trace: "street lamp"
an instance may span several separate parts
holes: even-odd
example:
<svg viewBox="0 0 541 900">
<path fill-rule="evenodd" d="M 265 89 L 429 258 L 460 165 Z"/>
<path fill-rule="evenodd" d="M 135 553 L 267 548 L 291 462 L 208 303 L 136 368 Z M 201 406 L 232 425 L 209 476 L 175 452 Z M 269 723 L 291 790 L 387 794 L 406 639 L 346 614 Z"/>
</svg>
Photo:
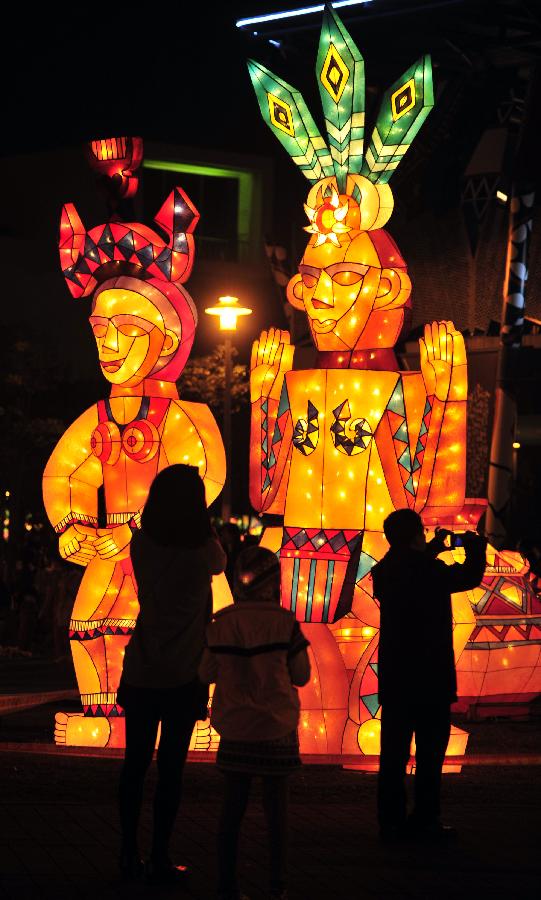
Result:
<svg viewBox="0 0 541 900">
<path fill-rule="evenodd" d="M 225 355 L 224 415 L 223 422 L 223 432 L 227 471 L 222 497 L 222 518 L 224 522 L 229 522 L 231 515 L 231 400 L 232 362 L 232 342 L 230 333 L 236 331 L 238 317 L 251 314 L 252 310 L 246 307 L 238 306 L 238 298 L 230 296 L 223 296 L 218 298 L 219 305 L 205 309 L 206 314 L 220 317 L 220 331 L 224 331 Z"/>
</svg>

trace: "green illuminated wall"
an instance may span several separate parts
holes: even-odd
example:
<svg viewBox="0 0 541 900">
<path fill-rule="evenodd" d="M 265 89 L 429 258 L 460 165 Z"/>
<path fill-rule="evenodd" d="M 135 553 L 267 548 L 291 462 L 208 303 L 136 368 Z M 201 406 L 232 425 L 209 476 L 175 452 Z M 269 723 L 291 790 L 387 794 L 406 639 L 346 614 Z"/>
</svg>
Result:
<svg viewBox="0 0 541 900">
<path fill-rule="evenodd" d="M 238 180 L 237 238 L 239 245 L 239 262 L 243 262 L 246 254 L 253 258 L 261 249 L 261 188 L 258 179 L 255 174 L 246 170 L 236 168 L 174 161 L 168 160 L 146 159 L 143 164 L 146 169 L 165 172 L 193 174 L 210 178 L 226 178 Z"/>
</svg>

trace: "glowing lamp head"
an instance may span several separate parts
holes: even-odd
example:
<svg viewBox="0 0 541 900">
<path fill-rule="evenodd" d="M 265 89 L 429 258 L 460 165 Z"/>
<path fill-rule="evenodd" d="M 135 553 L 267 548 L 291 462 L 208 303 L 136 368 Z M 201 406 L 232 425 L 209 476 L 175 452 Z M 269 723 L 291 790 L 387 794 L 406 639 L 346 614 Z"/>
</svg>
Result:
<svg viewBox="0 0 541 900">
<path fill-rule="evenodd" d="M 239 301 L 238 298 L 230 296 L 223 296 L 218 298 L 218 306 L 208 308 L 204 311 L 208 314 L 219 317 L 220 323 L 219 327 L 221 331 L 236 331 L 237 325 L 237 318 L 251 314 L 252 310 L 246 307 L 241 307 L 237 305 Z"/>
</svg>

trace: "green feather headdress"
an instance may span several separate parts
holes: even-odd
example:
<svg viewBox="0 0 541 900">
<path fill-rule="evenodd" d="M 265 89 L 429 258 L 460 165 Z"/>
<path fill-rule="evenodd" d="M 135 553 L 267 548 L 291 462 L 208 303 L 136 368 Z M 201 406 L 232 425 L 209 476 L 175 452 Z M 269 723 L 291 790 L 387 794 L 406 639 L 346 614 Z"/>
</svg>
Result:
<svg viewBox="0 0 541 900">
<path fill-rule="evenodd" d="M 365 82 L 363 57 L 343 24 L 328 4 L 325 9 L 316 65 L 316 71 L 325 120 L 328 143 L 321 135 L 300 93 L 260 64 L 250 59 L 248 66 L 263 118 L 312 185 L 325 178 L 334 177 L 339 194 L 348 192 L 348 175 L 362 175 L 374 185 L 386 185 L 403 158 L 433 106 L 432 69 L 429 55 L 421 57 L 389 88 L 383 97 L 368 146 L 364 152 L 365 102 Z M 361 202 L 357 179 L 351 179 L 352 197 Z"/>
</svg>

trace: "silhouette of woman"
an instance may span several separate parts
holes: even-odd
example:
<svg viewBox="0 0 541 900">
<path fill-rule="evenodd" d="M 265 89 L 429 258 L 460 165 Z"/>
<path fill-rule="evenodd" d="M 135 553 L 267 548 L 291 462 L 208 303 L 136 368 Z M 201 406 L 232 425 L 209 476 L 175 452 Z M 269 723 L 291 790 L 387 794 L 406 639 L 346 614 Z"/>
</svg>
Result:
<svg viewBox="0 0 541 900">
<path fill-rule="evenodd" d="M 141 529 L 132 540 L 131 553 L 138 592 L 140 611 L 133 635 L 126 649 L 118 699 L 126 714 L 126 752 L 120 780 L 119 796 L 122 843 L 120 863 L 124 875 L 136 875 L 143 870 L 136 839 L 145 775 L 151 761 L 161 722 L 161 731 L 157 754 L 158 780 L 154 802 L 154 823 L 152 848 L 146 875 L 153 882 L 174 881 L 185 876 L 186 866 L 174 866 L 169 857 L 169 843 L 180 800 L 183 768 L 195 720 L 207 718 L 207 691 L 198 680 L 197 671 L 204 642 L 205 628 L 212 611 L 211 578 L 224 570 L 226 557 L 212 529 L 205 501 L 204 485 L 196 467 L 178 464 L 162 470 L 153 481 L 142 515 Z"/>
</svg>

